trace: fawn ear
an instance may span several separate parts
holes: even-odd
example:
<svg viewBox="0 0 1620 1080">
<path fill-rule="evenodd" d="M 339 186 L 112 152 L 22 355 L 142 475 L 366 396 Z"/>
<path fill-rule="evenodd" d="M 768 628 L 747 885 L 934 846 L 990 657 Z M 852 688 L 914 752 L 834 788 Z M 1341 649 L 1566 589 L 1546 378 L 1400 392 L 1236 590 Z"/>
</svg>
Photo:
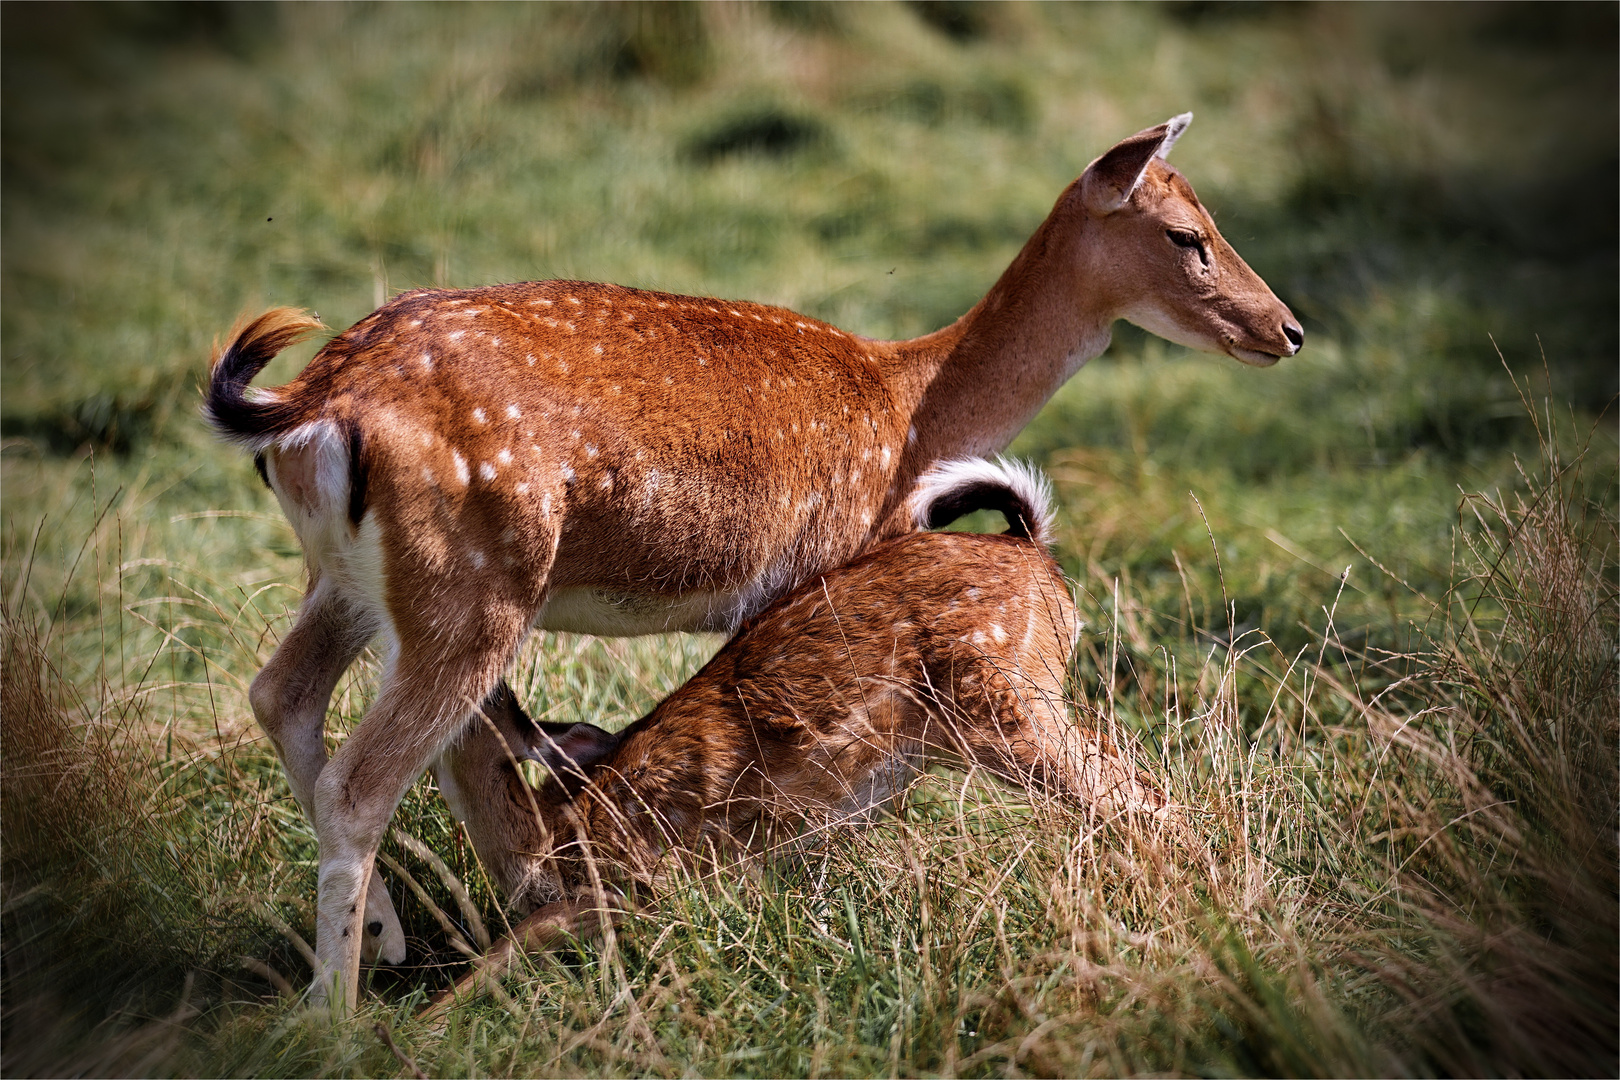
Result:
<svg viewBox="0 0 1620 1080">
<path fill-rule="evenodd" d="M 544 763 L 565 788 L 573 789 L 578 783 L 586 779 L 591 767 L 610 755 L 616 749 L 621 736 L 587 723 L 575 723 L 559 733 L 542 728 L 531 749 L 532 758 Z"/>
</svg>

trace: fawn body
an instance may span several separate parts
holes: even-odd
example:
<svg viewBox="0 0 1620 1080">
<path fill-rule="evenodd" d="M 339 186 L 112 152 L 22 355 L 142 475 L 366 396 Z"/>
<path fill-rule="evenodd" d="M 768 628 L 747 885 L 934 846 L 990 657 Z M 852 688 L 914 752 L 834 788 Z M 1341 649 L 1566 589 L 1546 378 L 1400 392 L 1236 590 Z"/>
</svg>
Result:
<svg viewBox="0 0 1620 1080">
<path fill-rule="evenodd" d="M 671 858 L 768 851 L 834 824 L 865 821 L 903 792 L 916 771 L 935 761 L 963 765 L 1082 804 L 1102 815 L 1162 812 L 1165 796 L 1102 736 L 1072 722 L 1064 696 L 1065 673 L 1079 627 L 1067 584 L 1046 549 L 1046 504 L 1031 473 L 973 462 L 972 471 L 945 469 L 921 495 L 923 520 L 939 520 L 995 499 L 1012 524 L 1006 535 L 917 532 L 880 544 L 861 557 L 805 583 L 743 626 L 709 663 L 646 716 L 615 735 L 586 724 L 535 724 L 503 684 L 483 705 L 488 720 L 451 747 L 436 766 L 441 787 L 493 877 L 519 912 L 568 899 L 592 887 L 583 842 L 602 876 L 656 887 Z M 523 758 L 545 762 L 554 775 L 532 790 L 515 765 Z"/>
<path fill-rule="evenodd" d="M 871 341 L 781 308 L 562 281 L 402 294 L 328 343 L 291 384 L 252 390 L 250 380 L 281 349 L 320 323 L 282 308 L 245 327 L 215 361 L 206 410 L 221 434 L 251 449 L 304 547 L 311 582 L 296 623 L 251 687 L 250 700 L 320 838 L 316 999 L 340 983 L 339 1008 L 353 1003 L 362 950 L 397 963 L 404 940 L 373 863 L 387 821 L 408 786 L 466 726 L 532 627 L 614 634 L 732 627 L 796 584 L 913 527 L 906 505 L 914 481 L 936 462 L 1001 450 L 1070 375 L 1107 346 L 1113 321 L 1123 317 L 1181 343 L 1265 365 L 1296 352 L 1303 337 L 1290 312 L 1224 241 L 1188 184 L 1163 158 L 1190 118 L 1184 115 L 1122 141 L 1085 169 L 985 298 L 952 326 L 910 341 Z M 386 657 L 381 689 L 365 717 L 329 763 L 323 740 L 324 712 L 337 679 L 372 638 L 383 638 Z"/>
</svg>

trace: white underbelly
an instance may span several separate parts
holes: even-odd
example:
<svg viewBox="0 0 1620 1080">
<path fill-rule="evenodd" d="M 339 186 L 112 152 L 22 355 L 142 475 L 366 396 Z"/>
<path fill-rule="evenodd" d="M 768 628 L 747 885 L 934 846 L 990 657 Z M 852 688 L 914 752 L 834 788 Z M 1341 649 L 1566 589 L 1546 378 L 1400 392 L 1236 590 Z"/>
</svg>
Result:
<svg viewBox="0 0 1620 1080">
<path fill-rule="evenodd" d="M 618 637 L 670 632 L 729 632 L 754 610 L 761 592 L 753 588 L 731 592 L 693 592 L 674 597 L 591 588 L 566 588 L 554 590 L 533 624 L 538 629 Z"/>
</svg>

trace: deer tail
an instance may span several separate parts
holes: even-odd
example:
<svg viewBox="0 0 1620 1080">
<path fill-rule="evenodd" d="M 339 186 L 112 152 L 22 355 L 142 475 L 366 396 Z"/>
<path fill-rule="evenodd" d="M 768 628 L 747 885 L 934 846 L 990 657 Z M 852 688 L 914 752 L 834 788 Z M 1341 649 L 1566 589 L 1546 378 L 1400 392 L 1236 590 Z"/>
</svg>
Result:
<svg viewBox="0 0 1620 1080">
<path fill-rule="evenodd" d="M 234 329 L 230 344 L 214 356 L 203 407 L 205 418 L 222 438 L 257 451 L 304 422 L 306 405 L 287 396 L 279 389 L 250 388 L 251 380 L 281 351 L 324 327 L 317 316 L 298 308 L 275 308 Z"/>
<path fill-rule="evenodd" d="M 984 508 L 1001 512 L 1008 521 L 1008 535 L 1050 545 L 1052 537 L 1052 497 L 1048 480 L 1032 466 L 1017 461 L 967 458 L 939 463 L 919 478 L 912 500 L 914 519 L 920 529 L 938 528 L 967 513 Z"/>
</svg>

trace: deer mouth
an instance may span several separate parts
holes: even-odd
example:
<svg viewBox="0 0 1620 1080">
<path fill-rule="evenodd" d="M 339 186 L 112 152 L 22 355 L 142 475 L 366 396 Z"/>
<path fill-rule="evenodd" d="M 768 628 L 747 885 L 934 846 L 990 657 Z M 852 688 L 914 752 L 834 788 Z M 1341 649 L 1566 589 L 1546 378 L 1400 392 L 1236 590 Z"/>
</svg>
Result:
<svg viewBox="0 0 1620 1080">
<path fill-rule="evenodd" d="M 1284 356 L 1277 354 L 1245 349 L 1229 343 L 1226 351 L 1234 358 L 1246 364 L 1257 367 L 1269 367 L 1274 365 Z"/>
</svg>

